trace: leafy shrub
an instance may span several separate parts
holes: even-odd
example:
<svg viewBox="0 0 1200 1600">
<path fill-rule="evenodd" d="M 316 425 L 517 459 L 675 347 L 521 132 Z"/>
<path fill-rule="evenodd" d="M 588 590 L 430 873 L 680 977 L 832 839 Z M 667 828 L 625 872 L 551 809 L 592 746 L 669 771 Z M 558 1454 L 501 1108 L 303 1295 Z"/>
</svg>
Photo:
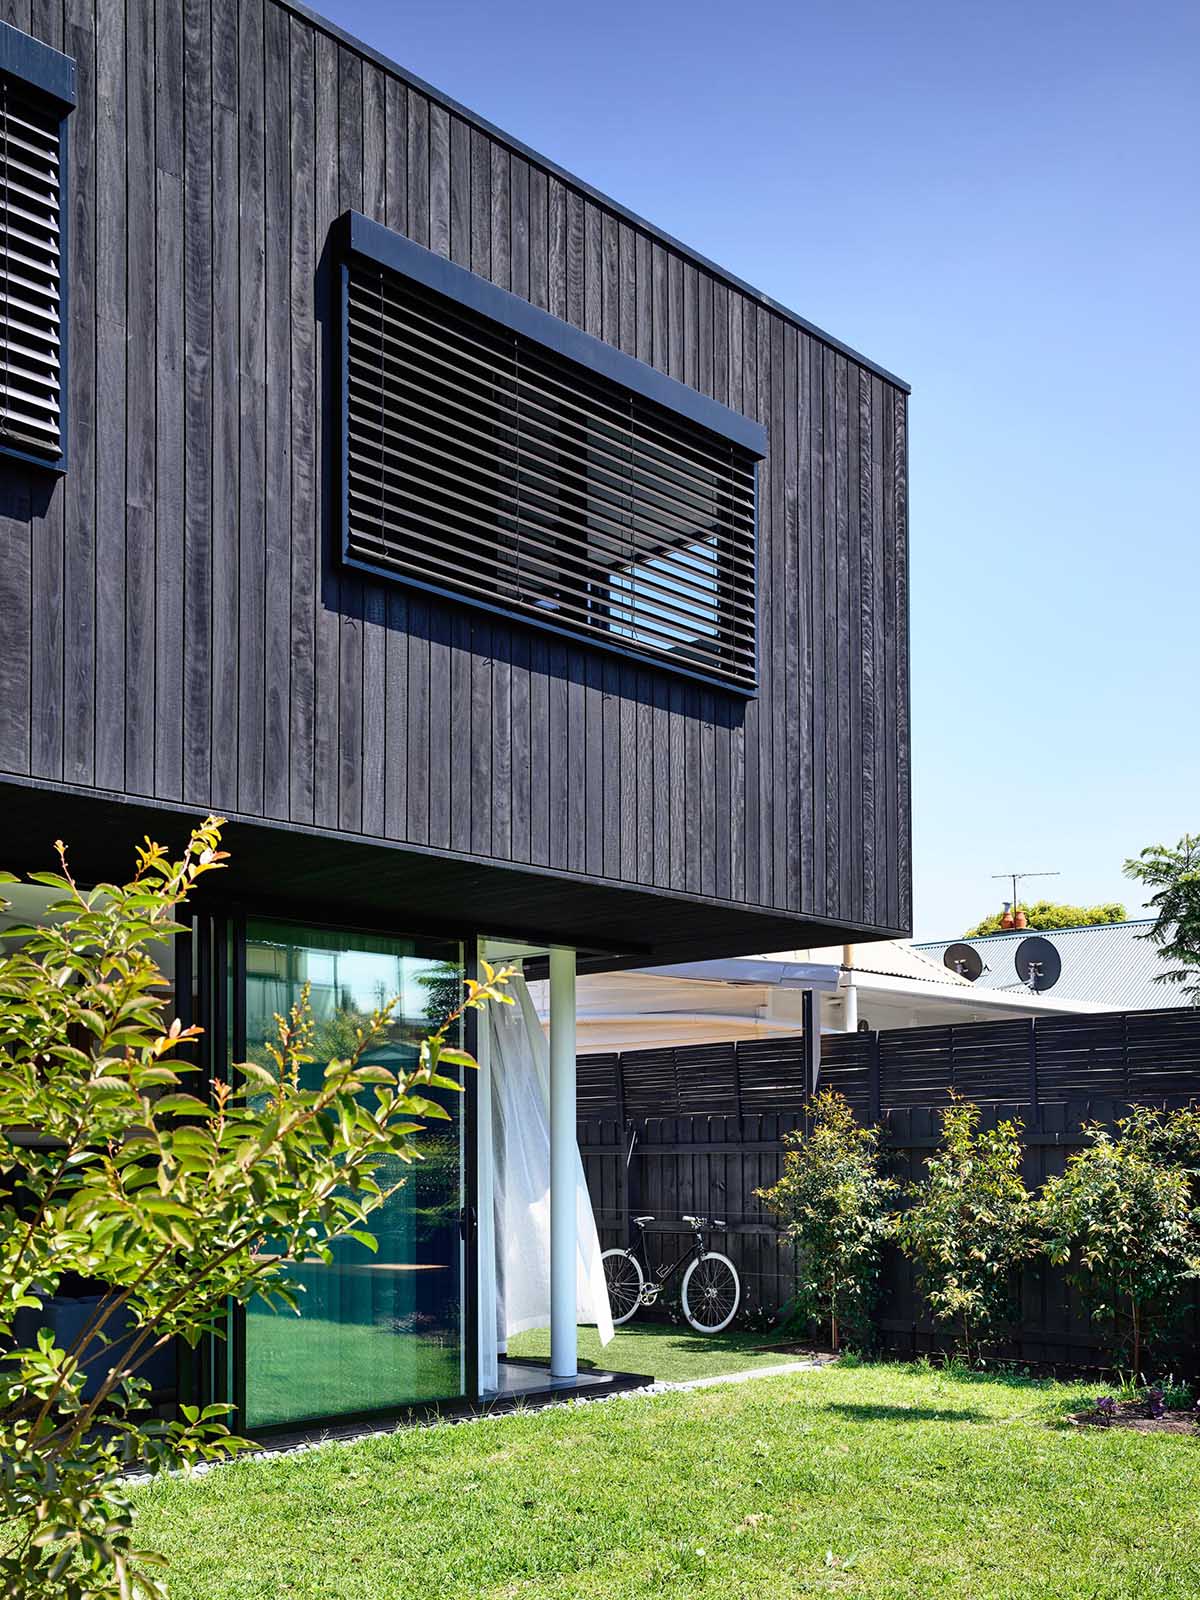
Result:
<svg viewBox="0 0 1200 1600">
<path fill-rule="evenodd" d="M 1146 903 L 1155 910 L 1155 923 L 1141 936 L 1158 946 L 1161 959 L 1176 964 L 1157 974 L 1155 982 L 1180 985 L 1191 1004 L 1200 1006 L 1200 835 L 1184 835 L 1173 848 L 1158 844 L 1144 848 L 1137 857 L 1124 862 L 1125 875 L 1155 890 Z"/>
<path fill-rule="evenodd" d="M 300 1067 L 312 1060 L 313 1022 L 306 998 L 284 1019 L 264 1061 L 243 1063 L 237 1087 L 218 1081 L 193 1097 L 181 1085 L 193 1068 L 175 1054 L 200 1031 L 168 1020 L 153 944 L 181 931 L 172 916 L 201 876 L 221 867 L 220 819 L 208 818 L 176 861 L 147 841 L 130 883 L 78 890 L 59 844 L 61 872 L 33 875 L 59 895 L 48 926 L 7 929 L 13 947 L 0 958 L 0 1338 L 8 1374 L 0 1382 L 0 1593 L 12 1600 L 117 1600 L 162 1594 L 155 1572 L 161 1559 L 132 1545 L 132 1510 L 121 1480 L 133 1461 L 156 1472 L 226 1455 L 245 1444 L 226 1429 L 224 1406 L 182 1407 L 180 1421 L 157 1422 L 147 1410 L 146 1364 L 180 1337 L 194 1347 L 205 1332 L 222 1335 L 225 1304 L 258 1298 L 295 1307 L 287 1266 L 302 1258 L 330 1261 L 333 1241 L 349 1236 L 373 1247 L 366 1223 L 390 1193 L 375 1176 L 385 1160 L 413 1161 L 424 1122 L 449 1115 L 423 1091 L 461 1087 L 444 1070 L 474 1063 L 449 1042 L 449 1027 L 463 1009 L 500 998 L 507 973 L 490 971 L 423 1046 L 410 1073 L 363 1064 L 364 1053 L 387 1026 L 395 1001 L 363 1020 L 343 1057 L 332 1059 L 317 1090 L 300 1088 Z M 43 1323 L 32 1344 L 22 1345 L 17 1319 L 41 1318 L 64 1284 L 81 1279 L 103 1285 L 92 1315 L 66 1349 Z M 268 1228 L 271 1253 L 258 1254 Z"/>
<path fill-rule="evenodd" d="M 954 1328 L 961 1353 L 969 1363 L 1013 1316 L 1017 1267 L 1036 1252 L 1032 1202 L 1021 1175 L 1020 1121 L 1006 1119 L 992 1129 L 980 1128 L 980 1107 L 955 1099 L 942 1113 L 941 1144 L 928 1161 L 924 1179 L 905 1190 L 911 1204 L 895 1225 L 899 1245 L 917 1265 L 922 1291 L 935 1319 Z"/>
<path fill-rule="evenodd" d="M 1200 1109 L 1193 1105 L 1169 1111 L 1139 1104 L 1117 1121 L 1120 1139 L 1125 1146 L 1135 1150 L 1147 1161 L 1180 1173 L 1187 1181 L 1190 1203 L 1200 1209 Z"/>
<path fill-rule="evenodd" d="M 871 1313 L 877 1297 L 881 1252 L 891 1229 L 889 1206 L 898 1186 L 882 1173 L 878 1130 L 859 1125 L 843 1096 L 825 1089 L 810 1104 L 811 1128 L 786 1136 L 782 1175 L 775 1185 L 755 1193 L 784 1220 L 784 1236 L 798 1248 L 797 1291 L 793 1312 L 800 1321 L 828 1320 L 833 1350 L 837 1350 L 842 1332 L 847 1329 L 864 1341 L 869 1335 Z"/>
<path fill-rule="evenodd" d="M 1028 930 L 1046 932 L 1060 929 L 1121 923 L 1126 920 L 1126 906 L 1117 902 L 1086 906 L 1056 903 L 1043 899 L 1021 908 L 1026 912 Z M 1002 931 L 1003 909 L 990 914 L 965 933 L 964 938 L 981 937 Z"/>
<path fill-rule="evenodd" d="M 1134 1379 L 1141 1371 L 1145 1344 L 1159 1334 L 1178 1308 L 1185 1283 L 1200 1274 L 1200 1251 L 1188 1173 L 1166 1157 L 1174 1139 L 1187 1140 L 1190 1124 L 1181 1121 L 1174 1133 L 1162 1115 L 1141 1110 L 1119 1123 L 1116 1136 L 1097 1124 L 1084 1130 L 1090 1143 L 1069 1158 L 1063 1175 L 1048 1179 L 1040 1196 L 1039 1213 L 1050 1260 L 1067 1268 L 1068 1275 L 1089 1301 L 1095 1316 L 1113 1322 L 1120 1354 L 1129 1358 Z"/>
<path fill-rule="evenodd" d="M 1176 1410 L 1185 1410 L 1193 1405 L 1193 1392 L 1190 1384 L 1185 1381 L 1176 1381 L 1172 1375 L 1159 1385 L 1163 1395 L 1166 1408 Z"/>
</svg>

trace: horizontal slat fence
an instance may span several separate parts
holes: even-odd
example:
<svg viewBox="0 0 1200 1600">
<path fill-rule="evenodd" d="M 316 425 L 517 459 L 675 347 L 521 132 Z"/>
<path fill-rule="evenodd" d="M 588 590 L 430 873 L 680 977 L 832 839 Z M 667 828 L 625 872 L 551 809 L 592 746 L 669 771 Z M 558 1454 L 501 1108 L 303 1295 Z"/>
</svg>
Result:
<svg viewBox="0 0 1200 1600">
<path fill-rule="evenodd" d="M 806 1097 L 800 1037 L 580 1057 L 578 1065 L 579 1140 L 603 1247 L 627 1243 L 633 1214 L 650 1213 L 658 1219 L 646 1240 L 653 1259 L 672 1260 L 689 1242 L 678 1220 L 689 1211 L 719 1218 L 727 1225 L 711 1241 L 736 1261 L 751 1306 L 775 1311 L 792 1292 L 792 1257 L 754 1191 L 775 1183 L 781 1169 L 783 1136 L 805 1125 Z M 1200 1009 L 1091 1015 L 822 1037 L 821 1085 L 839 1089 L 863 1119 L 882 1122 L 893 1174 L 904 1184 L 918 1177 L 940 1131 L 939 1111 L 953 1091 L 980 1104 L 986 1125 L 1014 1116 L 1024 1124 L 1025 1179 L 1033 1189 L 1061 1170 L 1091 1121 L 1110 1125 L 1135 1102 L 1175 1106 L 1200 1098 Z M 1100 1364 L 1108 1342 L 1060 1271 L 1039 1263 L 1022 1275 L 1020 1328 L 1006 1354 L 1029 1362 Z M 886 1344 L 903 1354 L 937 1349 L 938 1337 L 924 1310 L 909 1262 L 889 1248 L 878 1322 Z M 1180 1324 L 1175 1343 L 1182 1354 L 1200 1348 L 1200 1300 Z"/>
</svg>

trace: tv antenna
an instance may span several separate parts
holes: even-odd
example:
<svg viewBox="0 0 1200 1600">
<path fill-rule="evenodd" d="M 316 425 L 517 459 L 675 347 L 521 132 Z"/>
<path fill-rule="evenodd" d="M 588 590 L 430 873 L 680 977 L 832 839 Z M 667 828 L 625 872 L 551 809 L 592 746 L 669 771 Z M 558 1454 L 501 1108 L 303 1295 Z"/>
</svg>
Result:
<svg viewBox="0 0 1200 1600">
<path fill-rule="evenodd" d="M 1060 871 L 1026 871 L 1024 872 L 1004 872 L 991 875 L 996 879 L 1002 878 L 1010 881 L 1012 888 L 1012 896 L 1011 909 L 1015 915 L 1018 907 L 1017 888 L 1019 882 L 1029 878 L 1061 875 Z"/>
</svg>

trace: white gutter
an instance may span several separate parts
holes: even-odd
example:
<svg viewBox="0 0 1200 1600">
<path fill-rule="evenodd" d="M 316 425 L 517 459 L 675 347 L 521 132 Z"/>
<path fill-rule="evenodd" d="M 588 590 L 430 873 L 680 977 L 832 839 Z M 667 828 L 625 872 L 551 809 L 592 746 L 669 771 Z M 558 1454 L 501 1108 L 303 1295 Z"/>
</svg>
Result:
<svg viewBox="0 0 1200 1600">
<path fill-rule="evenodd" d="M 901 998 L 927 998 L 948 1004 L 983 1010 L 1015 1011 L 1056 1015 L 1111 1012 L 1114 1008 L 1102 1002 L 1075 1000 L 1065 995 L 1058 997 L 1037 993 L 1022 986 L 1009 990 L 984 989 L 872 972 L 856 966 L 852 982 L 858 987 Z"/>
<path fill-rule="evenodd" d="M 753 958 L 738 957 L 693 962 L 666 966 L 636 968 L 634 972 L 642 975 L 737 985 L 765 986 L 785 989 L 834 991 L 840 986 L 841 969 L 835 964 L 784 962 Z"/>
</svg>

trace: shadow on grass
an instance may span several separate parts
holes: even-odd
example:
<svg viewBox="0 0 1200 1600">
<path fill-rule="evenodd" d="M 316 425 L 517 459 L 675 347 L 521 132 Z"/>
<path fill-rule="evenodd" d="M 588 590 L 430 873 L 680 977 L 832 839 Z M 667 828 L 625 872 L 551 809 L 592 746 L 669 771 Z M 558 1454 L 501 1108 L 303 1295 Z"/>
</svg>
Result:
<svg viewBox="0 0 1200 1600">
<path fill-rule="evenodd" d="M 907 1406 L 899 1404 L 830 1402 L 821 1409 L 851 1421 L 866 1421 L 889 1420 L 900 1422 L 989 1422 L 994 1420 L 985 1413 L 972 1409 L 956 1409 L 925 1406 Z"/>
</svg>

